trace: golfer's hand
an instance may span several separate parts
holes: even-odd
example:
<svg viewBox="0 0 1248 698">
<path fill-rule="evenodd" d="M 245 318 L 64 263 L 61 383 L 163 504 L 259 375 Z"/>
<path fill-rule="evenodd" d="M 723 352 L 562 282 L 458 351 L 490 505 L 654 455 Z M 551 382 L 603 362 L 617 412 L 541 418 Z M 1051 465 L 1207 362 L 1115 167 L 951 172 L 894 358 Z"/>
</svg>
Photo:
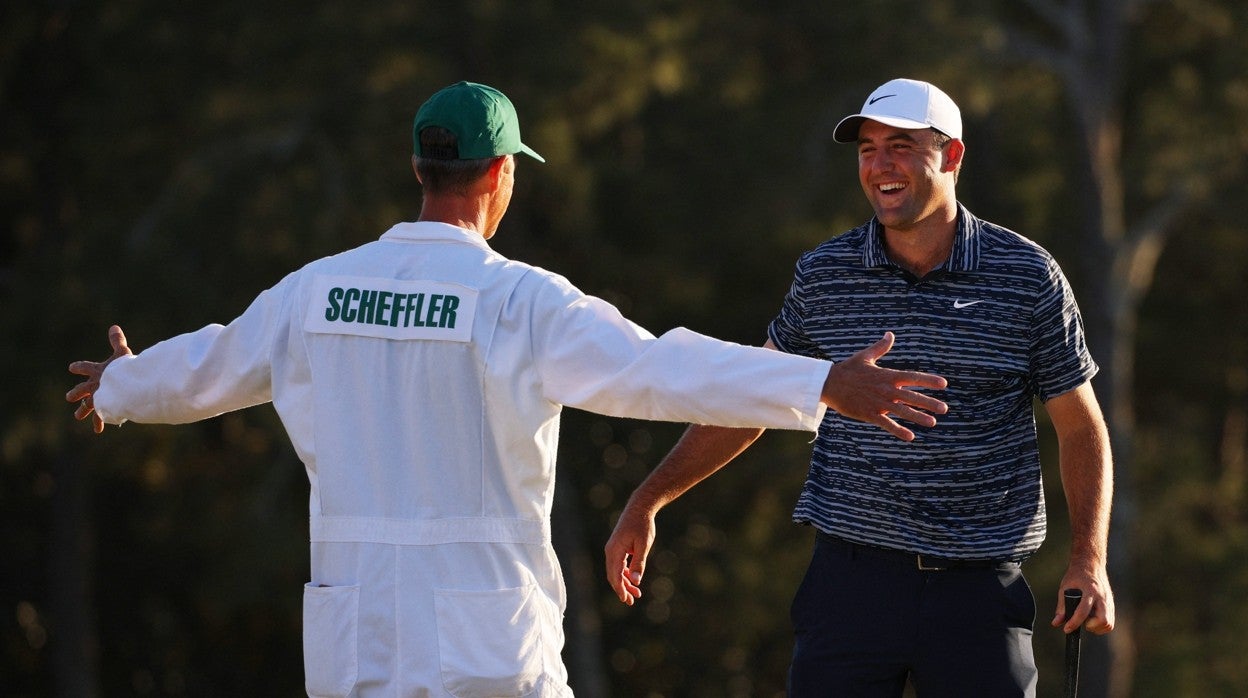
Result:
<svg viewBox="0 0 1248 698">
<path fill-rule="evenodd" d="M 640 585 L 645 568 L 647 557 L 656 535 L 653 513 L 642 512 L 640 507 L 626 506 L 617 523 L 614 530 L 605 547 L 606 571 L 608 582 L 622 602 L 631 606 L 641 595 Z"/>
<path fill-rule="evenodd" d="M 104 422 L 94 410 L 93 395 L 98 390 L 101 376 L 108 365 L 114 360 L 121 356 L 131 355 L 124 333 L 119 326 L 114 325 L 109 328 L 109 340 L 114 353 L 104 362 L 74 361 L 68 367 L 69 373 L 87 377 L 67 392 L 66 400 L 71 403 L 79 403 L 74 412 L 75 419 L 82 421 L 91 416 L 94 433 L 101 433 L 104 428 Z"/>
<path fill-rule="evenodd" d="M 1056 613 L 1051 623 L 1053 627 L 1061 627 L 1064 633 L 1069 634 L 1081 626 L 1094 634 L 1101 635 L 1107 634 L 1113 629 L 1115 622 L 1115 611 L 1112 591 L 1103 565 L 1088 565 L 1072 562 L 1058 588 Z M 1063 593 L 1067 589 L 1078 589 L 1082 591 L 1082 600 L 1070 618 L 1066 617 Z"/>
<path fill-rule="evenodd" d="M 914 432 L 896 422 L 894 418 L 906 420 L 929 428 L 937 423 L 934 414 L 945 414 L 948 408 L 944 402 L 911 389 L 916 388 L 944 389 L 948 382 L 940 376 L 920 372 L 892 370 L 878 366 L 875 362 L 893 348 L 894 334 L 887 331 L 882 339 L 832 367 L 824 384 L 823 403 L 843 416 L 879 426 L 900 439 L 910 441 L 914 439 Z"/>
</svg>

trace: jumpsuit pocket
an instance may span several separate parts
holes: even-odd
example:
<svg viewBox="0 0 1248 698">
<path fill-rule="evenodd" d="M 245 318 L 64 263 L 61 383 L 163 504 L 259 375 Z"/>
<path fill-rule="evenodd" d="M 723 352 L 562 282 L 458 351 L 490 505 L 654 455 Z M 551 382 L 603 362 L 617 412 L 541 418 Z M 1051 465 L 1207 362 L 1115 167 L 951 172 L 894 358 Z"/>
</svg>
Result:
<svg viewBox="0 0 1248 698">
<path fill-rule="evenodd" d="M 542 619 L 537 585 L 517 588 L 485 591 L 435 590 L 435 608 L 443 687 L 457 698 L 515 698 L 535 691 L 543 672 L 542 649 Z"/>
<path fill-rule="evenodd" d="M 303 607 L 303 634 L 305 685 L 308 695 L 317 698 L 341 698 L 347 696 L 356 685 L 358 674 L 358 655 L 357 650 L 359 603 L 359 586 L 319 586 L 310 583 L 304 586 Z"/>
</svg>

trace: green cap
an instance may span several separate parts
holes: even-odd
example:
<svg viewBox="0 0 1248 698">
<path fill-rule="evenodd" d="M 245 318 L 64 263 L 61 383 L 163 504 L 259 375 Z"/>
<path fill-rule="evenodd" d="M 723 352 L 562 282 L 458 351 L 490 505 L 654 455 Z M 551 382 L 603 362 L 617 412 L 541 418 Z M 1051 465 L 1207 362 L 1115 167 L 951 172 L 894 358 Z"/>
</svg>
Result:
<svg viewBox="0 0 1248 698">
<path fill-rule="evenodd" d="M 420 107 L 416 115 L 413 130 L 414 146 L 417 156 L 425 157 L 420 151 L 420 133 L 425 127 L 434 126 L 444 128 L 455 134 L 458 141 L 459 159 L 481 159 L 510 154 L 524 153 L 542 162 L 546 162 L 539 154 L 521 142 L 517 114 L 511 102 L 502 92 L 485 85 L 462 81 L 437 92 Z"/>
</svg>

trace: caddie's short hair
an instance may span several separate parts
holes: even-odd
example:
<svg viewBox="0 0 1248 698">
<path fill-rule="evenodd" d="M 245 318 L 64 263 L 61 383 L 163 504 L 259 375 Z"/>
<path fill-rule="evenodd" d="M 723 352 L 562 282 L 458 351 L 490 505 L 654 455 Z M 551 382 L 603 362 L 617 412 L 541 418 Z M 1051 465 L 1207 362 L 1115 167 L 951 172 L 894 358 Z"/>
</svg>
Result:
<svg viewBox="0 0 1248 698">
<path fill-rule="evenodd" d="M 473 159 L 459 159 L 458 139 L 454 133 L 442 127 L 428 126 L 418 133 L 420 151 L 427 156 L 416 155 L 416 170 L 425 191 L 429 193 L 464 193 L 478 180 L 485 175 L 493 161 L 502 156 Z"/>
</svg>

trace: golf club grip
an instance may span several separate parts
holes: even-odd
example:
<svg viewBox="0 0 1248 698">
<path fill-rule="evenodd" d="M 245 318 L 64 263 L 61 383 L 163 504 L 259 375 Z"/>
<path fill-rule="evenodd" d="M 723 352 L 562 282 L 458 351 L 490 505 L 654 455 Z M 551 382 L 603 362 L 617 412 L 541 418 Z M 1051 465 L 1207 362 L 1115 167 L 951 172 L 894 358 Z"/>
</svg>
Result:
<svg viewBox="0 0 1248 698">
<path fill-rule="evenodd" d="M 1064 697 L 1069 698 L 1075 698 L 1077 695 L 1080 653 L 1080 641 L 1081 627 L 1066 635 L 1065 656 L 1065 672 Z M 1065 604 L 1065 615 L 1067 622 L 1075 612 L 1081 601 L 1082 593 L 1080 589 L 1066 589 L 1063 593 Z"/>
</svg>

